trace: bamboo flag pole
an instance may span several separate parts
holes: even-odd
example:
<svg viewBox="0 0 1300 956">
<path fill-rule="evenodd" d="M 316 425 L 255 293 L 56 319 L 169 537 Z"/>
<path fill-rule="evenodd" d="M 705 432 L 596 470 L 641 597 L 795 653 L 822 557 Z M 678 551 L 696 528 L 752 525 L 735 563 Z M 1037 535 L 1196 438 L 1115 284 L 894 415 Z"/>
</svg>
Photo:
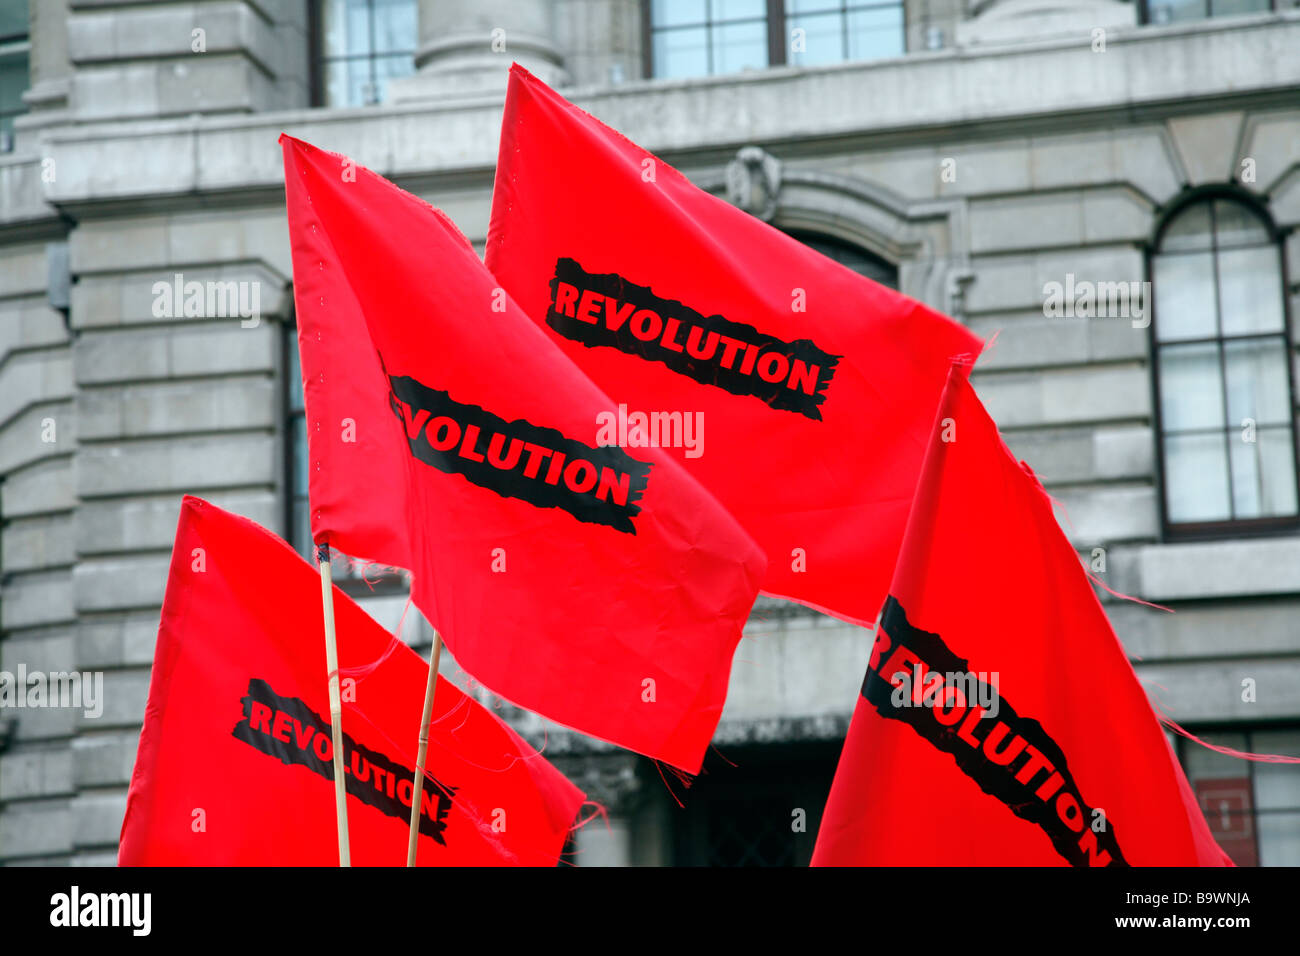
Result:
<svg viewBox="0 0 1300 956">
<path fill-rule="evenodd" d="M 438 676 L 442 643 L 440 634 L 435 631 L 418 740 L 418 749 L 414 775 L 409 835 L 408 839 L 407 866 L 414 867 L 416 862 L 422 792 L 424 781 L 424 769 L 426 761 L 430 726 Z"/>
<path fill-rule="evenodd" d="M 333 607 L 330 550 L 328 542 L 318 546 L 317 554 L 322 584 L 322 600 L 324 620 L 329 701 L 333 742 L 333 762 L 339 848 L 339 866 L 350 867 L 350 850 L 348 830 L 344 765 L 341 698 L 337 648 Z"/>
</svg>

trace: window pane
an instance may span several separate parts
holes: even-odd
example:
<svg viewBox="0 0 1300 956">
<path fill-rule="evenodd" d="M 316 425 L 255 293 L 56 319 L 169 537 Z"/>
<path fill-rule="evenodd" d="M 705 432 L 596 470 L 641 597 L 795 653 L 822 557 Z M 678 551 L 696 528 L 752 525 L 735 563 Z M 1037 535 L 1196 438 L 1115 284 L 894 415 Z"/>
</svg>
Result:
<svg viewBox="0 0 1300 956">
<path fill-rule="evenodd" d="M 326 106 L 360 106 L 373 102 L 370 93 L 372 87 L 370 73 L 371 64 L 367 58 L 351 60 L 332 61 L 324 64 L 324 86 Z"/>
<path fill-rule="evenodd" d="M 21 97 L 29 86 L 29 55 L 25 52 L 11 53 L 0 56 L 0 114 L 11 115 L 26 111 Z"/>
<path fill-rule="evenodd" d="M 1283 330 L 1282 284 L 1279 253 L 1274 245 L 1263 247 L 1231 249 L 1219 252 L 1220 307 L 1222 312 L 1223 335 L 1247 334 Z"/>
<path fill-rule="evenodd" d="M 701 24 L 707 21 L 707 0 L 654 0 L 652 8 L 652 24 L 654 28 L 686 24 Z"/>
<path fill-rule="evenodd" d="M 417 46 L 417 0 L 374 0 L 374 50 L 378 53 L 413 52 Z"/>
<path fill-rule="evenodd" d="M 793 45 L 795 34 L 791 32 L 791 49 L 789 60 L 793 65 L 808 66 L 842 62 L 844 57 L 843 16 L 839 13 L 817 15 L 806 15 L 788 18 L 789 30 L 803 29 L 803 52 L 797 51 Z"/>
<path fill-rule="evenodd" d="M 1223 16 L 1259 12 L 1266 12 L 1271 9 L 1270 0 L 1211 0 L 1212 16 Z"/>
<path fill-rule="evenodd" d="M 1215 200 L 1214 207 L 1216 242 L 1219 248 L 1247 245 L 1258 245 L 1270 243 L 1270 238 L 1267 229 L 1253 210 L 1241 203 L 1229 200 Z"/>
<path fill-rule="evenodd" d="M 767 11 L 767 0 L 712 0 L 711 14 L 714 21 L 745 19 L 766 19 Z"/>
<path fill-rule="evenodd" d="M 1284 340 L 1280 337 L 1224 342 L 1228 401 L 1228 425 L 1239 429 L 1244 419 L 1252 419 L 1259 425 L 1290 422 L 1290 384 L 1288 378 Z"/>
<path fill-rule="evenodd" d="M 1290 764 L 1275 764 L 1258 762 L 1254 765 L 1256 784 L 1256 805 L 1261 809 L 1277 809 L 1300 810 L 1300 765 Z M 1256 731 L 1252 733 L 1251 750 L 1261 753 L 1300 757 L 1300 730 L 1292 729 Z"/>
<path fill-rule="evenodd" d="M 720 74 L 735 72 L 745 68 L 761 68 L 768 65 L 766 22 L 749 23 L 715 26 L 712 32 L 714 48 L 713 61 L 713 73 Z"/>
<path fill-rule="evenodd" d="M 1187 776 L 1191 779 L 1235 778 L 1244 774 L 1241 759 L 1219 753 L 1188 741 L 1184 755 L 1184 765 Z M 1245 733 L 1224 731 L 1207 731 L 1197 735 L 1207 743 L 1244 752 L 1250 749 Z"/>
<path fill-rule="evenodd" d="M 1155 321 L 1158 340 L 1163 342 L 1212 337 L 1217 334 L 1213 258 L 1209 252 L 1157 256 L 1153 261 L 1153 279 L 1156 310 Z"/>
<path fill-rule="evenodd" d="M 1268 866 L 1300 866 L 1300 766 L 1283 764 L 1255 763 L 1255 805 L 1260 812 L 1258 822 L 1260 849 L 1260 864 Z M 1252 748 L 1258 752 L 1300 756 L 1300 731 L 1293 730 L 1258 731 L 1252 735 Z"/>
<path fill-rule="evenodd" d="M 1257 429 L 1254 442 L 1246 441 L 1242 433 L 1229 434 L 1229 446 L 1231 459 L 1234 518 L 1243 519 L 1296 515 L 1297 510 L 1295 470 L 1290 426 Z"/>
<path fill-rule="evenodd" d="M 322 54 L 327 57 L 368 53 L 371 47 L 370 34 L 370 12 L 365 0 L 325 0 L 322 7 L 321 20 L 321 32 Z"/>
<path fill-rule="evenodd" d="M 842 8 L 842 0 L 787 0 L 787 14 L 838 11 Z"/>
<path fill-rule="evenodd" d="M 654 36 L 654 52 L 655 74 L 659 77 L 684 77 L 706 75 L 708 71 L 707 30 L 702 27 L 657 32 Z"/>
<path fill-rule="evenodd" d="M 1300 865 L 1300 812 L 1284 813 L 1269 812 L 1259 814 L 1257 818 L 1257 826 L 1259 845 L 1259 865 L 1264 866 L 1295 867 Z"/>
<path fill-rule="evenodd" d="M 1201 202 L 1183 209 L 1171 222 L 1162 237 L 1159 249 L 1161 253 L 1177 251 L 1209 250 L 1212 246 L 1211 228 L 1208 203 Z"/>
<path fill-rule="evenodd" d="M 1209 343 L 1162 347 L 1159 352 L 1160 398 L 1164 432 L 1178 432 L 1205 428 L 1222 429 L 1225 424 L 1222 396 L 1222 383 L 1217 344 Z"/>
<path fill-rule="evenodd" d="M 375 91 L 376 102 L 384 102 L 387 98 L 387 86 L 390 79 L 411 75 L 414 71 L 413 55 L 409 54 L 401 54 L 391 56 L 377 57 L 375 61 L 376 86 Z"/>
<path fill-rule="evenodd" d="M 1224 434 L 1167 435 L 1164 440 L 1165 490 L 1170 522 L 1184 522 L 1226 520 L 1231 517 L 1228 491 L 1227 464 L 1225 460 Z"/>
<path fill-rule="evenodd" d="M 1205 0 L 1152 0 L 1150 7 L 1150 18 L 1152 23 L 1159 24 L 1196 20 L 1206 18 L 1208 14 L 1208 8 Z"/>
<path fill-rule="evenodd" d="M 29 35 L 29 23 L 28 4 L 27 0 L 5 0 L 0 6 L 0 38 L 9 38 Z"/>
<path fill-rule="evenodd" d="M 903 11 L 901 5 L 881 8 L 853 11 L 848 14 L 848 56 L 850 60 L 868 60 L 903 55 Z"/>
</svg>

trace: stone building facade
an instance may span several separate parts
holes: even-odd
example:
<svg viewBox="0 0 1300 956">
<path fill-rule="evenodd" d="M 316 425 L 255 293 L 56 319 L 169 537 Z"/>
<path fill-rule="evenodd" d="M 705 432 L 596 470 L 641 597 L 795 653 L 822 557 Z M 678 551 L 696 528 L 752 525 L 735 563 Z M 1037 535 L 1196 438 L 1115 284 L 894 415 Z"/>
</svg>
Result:
<svg viewBox="0 0 1300 956">
<path fill-rule="evenodd" d="M 1120 3 L 1104 0 L 686 3 L 628 0 L 32 0 L 27 18 L 0 20 L 0 272 L 0 670 L 104 672 L 104 713 L 91 719 L 76 709 L 0 710 L 0 862 L 112 864 L 137 740 L 180 495 L 197 493 L 299 541 L 291 274 L 277 136 L 282 130 L 350 156 L 445 209 L 481 250 L 486 235 L 506 68 L 515 58 L 707 189 L 996 339 L 974 381 L 1010 444 L 1062 503 L 1066 533 L 1110 588 L 1174 608 L 1173 615 L 1104 597 L 1112 620 L 1154 698 L 1185 727 L 1236 748 L 1300 754 L 1300 534 L 1296 498 L 1296 346 L 1300 328 L 1300 11 L 1291 0 Z M 577 835 L 574 860 L 584 864 L 804 863 L 870 649 L 870 633 L 785 603 L 760 600 L 737 655 L 729 702 L 705 774 L 688 790 L 638 757 L 550 727 L 546 752 L 610 813 Z M 1300 768 L 1239 763 L 1193 747 L 1179 750 L 1221 840 L 1241 863 L 1300 864 Z M 154 286 L 177 276 L 256 289 L 259 316 L 158 314 Z M 380 621 L 395 628 L 404 602 L 399 581 L 355 589 Z M 1132 289 L 1147 310 L 1131 319 L 1115 296 Z M 428 626 L 412 621 L 403 636 L 427 650 Z M 521 728 L 540 734 L 538 719 L 516 713 Z"/>
</svg>

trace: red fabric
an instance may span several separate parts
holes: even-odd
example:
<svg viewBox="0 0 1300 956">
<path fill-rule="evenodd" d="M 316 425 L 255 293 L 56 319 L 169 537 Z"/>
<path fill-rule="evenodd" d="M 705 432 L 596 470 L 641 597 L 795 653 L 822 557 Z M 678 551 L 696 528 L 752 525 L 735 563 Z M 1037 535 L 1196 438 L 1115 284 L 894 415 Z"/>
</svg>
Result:
<svg viewBox="0 0 1300 956">
<path fill-rule="evenodd" d="M 1228 862 L 1212 837 L 1152 708 L 1073 549 L 1055 522 L 1051 501 L 1034 477 L 1009 452 L 965 376 L 955 368 L 944 393 L 891 589 L 816 843 L 813 865 L 1216 865 Z M 925 705 L 927 672 L 978 674 L 996 693 L 997 715 L 955 681 L 938 708 Z M 920 666 L 922 692 L 910 696 Z M 1035 751 L 1053 766 L 1035 764 Z M 1001 766 L 989 754 L 1009 758 Z"/>
<path fill-rule="evenodd" d="M 493 691 L 561 723 L 695 773 L 722 710 L 732 656 L 763 572 L 764 556 L 730 516 L 667 455 L 656 449 L 598 447 L 598 415 L 614 406 L 516 307 L 445 215 L 362 167 L 347 176 L 347 161 L 285 135 L 283 143 L 309 438 L 314 535 L 352 555 L 409 567 L 414 573 L 413 596 L 462 666 Z"/>
<path fill-rule="evenodd" d="M 280 539 L 248 520 L 187 495 L 183 501 L 162 614 L 146 711 L 121 834 L 119 861 L 121 865 L 338 865 L 338 849 L 319 573 Z M 418 852 L 419 865 L 555 864 L 584 795 L 502 721 L 441 677 L 437 687 L 426 769 L 424 822 Z M 429 665 L 336 588 L 333 602 L 344 699 L 343 724 L 351 856 L 355 865 L 403 865 L 406 859 L 411 779 Z"/>
<path fill-rule="evenodd" d="M 486 256 L 487 266 L 530 317 L 610 396 L 633 412 L 703 412 L 704 452 L 693 459 L 677 447 L 671 452 L 731 512 L 769 556 L 763 590 L 868 624 L 884 598 L 910 504 L 929 426 L 952 356 L 978 351 L 978 338 L 928 307 L 864 278 L 693 184 L 675 170 L 568 102 L 516 64 L 509 83 Z M 575 268 L 597 277 L 581 287 L 594 293 L 584 312 L 598 321 L 585 324 L 554 278 Z M 622 318 L 619 308 L 638 298 L 653 302 L 662 326 L 646 315 L 635 333 L 636 313 Z M 695 360 L 686 352 L 694 313 L 700 317 Z M 730 346 L 708 333 L 715 330 L 758 350 Z"/>
</svg>

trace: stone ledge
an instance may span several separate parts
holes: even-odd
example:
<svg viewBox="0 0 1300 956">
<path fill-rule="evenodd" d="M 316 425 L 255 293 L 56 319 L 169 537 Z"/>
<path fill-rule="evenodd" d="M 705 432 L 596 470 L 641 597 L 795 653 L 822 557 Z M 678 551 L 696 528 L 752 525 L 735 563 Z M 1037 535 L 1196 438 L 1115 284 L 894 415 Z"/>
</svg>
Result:
<svg viewBox="0 0 1300 956">
<path fill-rule="evenodd" d="M 673 81 L 650 81 L 566 92 L 581 106 L 654 151 L 669 154 L 729 151 L 749 142 L 821 142 L 827 138 L 873 134 L 879 146 L 887 133 L 969 126 L 986 134 L 1004 121 L 1023 125 L 1039 117 L 1076 124 L 1079 113 L 1149 115 L 1185 113 L 1249 96 L 1260 110 L 1289 96 L 1300 81 L 1300 60 L 1286 53 L 1300 45 L 1300 10 L 1228 23 L 1218 19 L 1188 28 L 1147 27 L 1114 36 L 1103 55 L 1076 41 L 1025 44 L 982 51 L 948 51 L 813 69 L 777 68 L 736 76 Z M 230 189 L 279 191 L 283 163 L 274 138 L 283 129 L 344 153 L 392 178 L 462 170 L 491 170 L 496 160 L 501 97 L 489 95 L 414 106 L 340 110 L 297 110 L 235 118 L 136 121 L 50 131 L 45 144 L 58 161 L 59 177 L 46 191 L 47 200 L 60 205 Z M 126 165 L 141 172 L 124 182 L 113 171 Z"/>
<path fill-rule="evenodd" d="M 1284 594 L 1300 594 L 1300 536 L 1252 540 L 1235 540 L 1146 546 L 1139 551 L 1139 594 L 1144 599 L 1156 601 Z"/>
</svg>

